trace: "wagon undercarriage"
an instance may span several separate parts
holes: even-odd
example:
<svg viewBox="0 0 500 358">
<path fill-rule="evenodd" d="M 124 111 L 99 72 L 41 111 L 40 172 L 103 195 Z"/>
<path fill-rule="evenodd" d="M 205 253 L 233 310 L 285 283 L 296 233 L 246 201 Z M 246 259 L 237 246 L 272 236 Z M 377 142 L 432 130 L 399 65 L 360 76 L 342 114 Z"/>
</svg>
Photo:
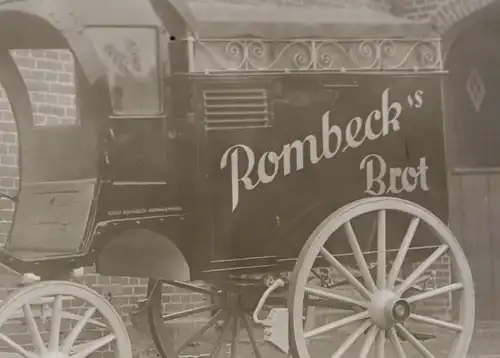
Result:
<svg viewBox="0 0 500 358">
<path fill-rule="evenodd" d="M 329 337 L 328 333 L 334 332 L 335 351 L 327 353 L 337 357 L 355 355 L 366 356 L 413 356 L 416 352 L 427 357 L 448 357 L 449 351 L 432 352 L 432 340 L 449 340 L 453 356 L 458 356 L 458 351 L 468 346 L 472 334 L 474 297 L 471 277 L 467 266 L 457 265 L 455 281 L 440 287 L 432 282 L 433 274 L 427 269 L 446 252 L 456 262 L 464 262 L 460 249 L 446 227 L 434 216 L 417 205 L 393 199 L 376 199 L 361 200 L 331 215 L 310 238 L 301 254 L 291 277 L 268 276 L 260 280 L 248 278 L 207 282 L 203 284 L 172 281 L 151 280 L 148 287 L 147 300 L 139 305 L 159 350 L 165 356 L 185 356 L 209 354 L 254 354 L 258 357 L 276 353 L 275 349 L 298 356 L 314 354 L 316 346 Z M 95 350 L 111 341 L 116 342 L 122 348 L 128 344 L 125 328 L 117 325 L 118 314 L 109 311 L 106 299 L 95 298 L 83 316 L 68 316 L 61 303 L 64 297 L 74 295 L 74 299 L 82 299 L 82 292 L 91 292 L 86 288 L 62 282 L 48 281 L 24 288 L 3 303 L 3 324 L 19 310 L 23 310 L 23 317 L 31 331 L 35 346 L 39 340 L 31 310 L 43 300 L 49 311 L 46 318 L 51 324 L 51 330 L 57 330 L 62 319 L 76 319 L 75 334 L 81 332 L 84 323 L 107 329 L 111 324 L 111 332 L 96 341 L 76 345 L 75 354 L 81 349 Z M 360 249 L 351 221 L 370 210 L 376 212 L 378 219 L 376 265 L 368 264 Z M 404 274 L 406 253 L 418 228 L 429 224 L 441 243 L 417 268 Z M 403 210 L 413 217 L 396 256 L 390 259 L 384 254 L 386 214 L 393 210 Z M 452 322 L 419 314 L 418 304 L 449 293 L 461 295 L 462 313 L 458 321 Z M 205 297 L 195 308 L 175 312 L 164 312 L 162 303 L 164 283 Z M 346 230 L 357 265 L 344 265 L 328 252 L 327 240 L 335 230 Z M 185 319 L 197 315 L 200 321 L 188 329 L 179 328 L 177 334 L 172 334 L 168 327 L 172 321 Z M 312 268 L 318 259 L 323 259 L 340 275 L 336 281 L 322 269 Z M 4 336 L 0 337 L 21 355 L 27 352 Z M 92 319 L 95 309 L 103 311 L 105 321 Z M 53 337 L 43 346 L 38 347 L 43 358 L 43 347 L 54 347 Z M 259 325 L 265 327 L 264 337 L 256 337 Z M 329 313 L 332 317 L 326 323 L 320 319 Z M 290 342 L 287 336 L 287 322 L 290 322 Z M 62 346 L 68 348 L 72 338 L 68 338 Z M 198 315 L 209 312 L 208 318 Z M 289 311 L 285 309 L 287 299 Z"/>
<path fill-rule="evenodd" d="M 0 348 L 27 358 L 81 358 L 109 350 L 121 358 L 134 356 L 126 326 L 117 308 L 90 288 L 68 281 L 84 267 L 94 265 L 100 275 L 149 278 L 146 299 L 138 303 L 132 322 L 147 327 L 162 358 L 201 356 L 264 357 L 280 353 L 299 358 L 398 357 L 461 358 L 467 355 L 474 327 L 474 289 L 469 266 L 459 243 L 447 227 L 447 192 L 440 104 L 440 77 L 443 73 L 440 42 L 424 24 L 399 20 L 387 15 L 361 26 L 372 27 L 374 38 L 359 39 L 359 24 L 342 19 L 343 11 L 331 16 L 303 8 L 318 24 L 303 22 L 291 9 L 254 10 L 222 5 L 220 9 L 175 1 L 127 2 L 135 11 L 128 10 L 119 0 L 108 2 L 114 16 L 93 13 L 100 1 L 69 5 L 64 1 L 27 1 L 0 3 L 0 80 L 11 105 L 20 140 L 20 190 L 0 194 L 0 198 L 16 205 L 10 238 L 0 251 L 0 267 L 38 282 L 25 284 L 0 303 Z M 34 127 L 31 91 L 12 56 L 12 49 L 69 49 L 75 58 L 78 125 L 55 128 Z M 452 298 L 461 305 L 456 315 L 438 314 L 435 302 Z M 16 342 L 9 330 L 20 322 L 26 329 L 30 342 Z M 163 301 L 172 291 L 190 296 L 187 307 Z M 440 277 L 438 266 L 452 267 L 453 276 Z M 288 19 L 281 24 L 270 20 L 273 11 Z M 401 39 L 401 29 L 416 35 Z M 346 37 L 332 38 L 339 28 Z M 377 15 L 363 10 L 357 16 Z"/>
</svg>

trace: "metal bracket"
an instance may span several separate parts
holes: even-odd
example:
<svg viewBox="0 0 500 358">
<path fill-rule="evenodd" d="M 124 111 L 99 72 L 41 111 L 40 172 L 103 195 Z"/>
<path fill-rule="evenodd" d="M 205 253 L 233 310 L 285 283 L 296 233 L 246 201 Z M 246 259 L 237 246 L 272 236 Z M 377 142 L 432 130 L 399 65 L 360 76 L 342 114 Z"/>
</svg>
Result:
<svg viewBox="0 0 500 358">
<path fill-rule="evenodd" d="M 261 298 L 258 303 L 257 307 L 255 309 L 252 317 L 255 323 L 263 325 L 265 325 L 265 320 L 262 320 L 258 318 L 259 313 L 261 312 L 264 305 L 271 293 L 280 288 L 285 286 L 285 282 L 281 279 L 278 279 L 270 284 L 269 286 L 263 294 Z"/>
<path fill-rule="evenodd" d="M 272 308 L 267 318 L 263 321 L 266 326 L 264 330 L 264 340 L 271 343 L 284 353 L 287 354 L 289 353 L 288 321 L 289 313 L 287 308 Z"/>
<path fill-rule="evenodd" d="M 285 283 L 283 279 L 279 279 L 268 282 L 269 286 L 263 294 L 253 314 L 253 319 L 255 323 L 265 326 L 264 333 L 264 340 L 271 343 L 284 353 L 288 354 L 289 350 L 288 331 L 288 308 L 272 308 L 267 318 L 263 319 L 263 320 L 258 317 L 264 305 L 271 293 L 280 288 L 285 287 Z"/>
</svg>

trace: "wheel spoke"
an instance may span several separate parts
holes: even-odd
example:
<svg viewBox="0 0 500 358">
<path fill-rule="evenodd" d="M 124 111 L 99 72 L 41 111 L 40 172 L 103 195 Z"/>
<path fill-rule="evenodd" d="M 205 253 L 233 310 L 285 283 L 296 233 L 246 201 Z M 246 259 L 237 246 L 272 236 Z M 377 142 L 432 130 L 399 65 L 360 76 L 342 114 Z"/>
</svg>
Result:
<svg viewBox="0 0 500 358">
<path fill-rule="evenodd" d="M 342 303 L 338 301 L 319 299 L 308 298 L 306 302 L 303 304 L 308 306 L 307 307 L 327 308 L 330 309 L 339 309 L 347 311 L 355 311 L 354 307 L 359 308 L 359 307 L 352 304 L 350 304 Z"/>
<path fill-rule="evenodd" d="M 69 354 L 76 340 L 82 331 L 86 324 L 89 319 L 93 316 L 96 311 L 96 307 L 92 307 L 87 310 L 80 320 L 71 331 L 68 335 L 64 341 L 61 349 L 61 353 L 65 354 Z"/>
<path fill-rule="evenodd" d="M 240 325 L 239 326 L 240 320 L 238 316 L 237 315 L 234 319 L 234 326 L 232 343 L 231 348 L 231 358 L 237 358 L 238 352 L 239 335 Z"/>
<path fill-rule="evenodd" d="M 34 353 L 26 351 L 23 347 L 18 344 L 6 336 L 4 334 L 0 333 L 0 341 L 2 341 L 6 344 L 13 350 L 25 358 L 33 358 L 38 356 L 34 354 Z"/>
<path fill-rule="evenodd" d="M 360 353 L 359 358 L 368 358 L 370 352 L 375 342 L 375 338 L 376 338 L 379 331 L 379 328 L 375 325 L 373 325 L 369 330 L 369 331 L 366 338 Z"/>
<path fill-rule="evenodd" d="M 353 228 L 350 222 L 347 222 L 344 226 L 347 236 L 359 269 L 363 278 L 365 283 L 372 292 L 376 289 L 375 283 L 369 269 L 366 261 L 363 254 Z"/>
<path fill-rule="evenodd" d="M 324 248 L 321 248 L 321 253 L 325 258 L 341 275 L 345 277 L 354 288 L 366 299 L 371 299 L 372 294 L 344 267 L 329 251 Z"/>
<path fill-rule="evenodd" d="M 91 341 L 90 342 L 82 343 L 83 344 L 74 345 L 71 350 L 71 354 L 75 354 L 85 349 L 89 346 L 93 344 L 95 342 Z"/>
<path fill-rule="evenodd" d="M 232 322 L 235 318 L 234 316 L 231 316 L 224 324 L 222 331 L 210 356 L 210 358 L 214 358 L 218 357 L 219 354 L 221 349 L 224 342 L 224 339 L 227 333 L 230 326 L 231 326 Z"/>
<path fill-rule="evenodd" d="M 73 313 L 63 311 L 62 314 L 62 318 L 69 319 L 75 321 L 77 321 L 81 319 L 81 316 Z M 93 319 L 89 319 L 87 322 L 88 324 L 92 324 L 98 327 L 107 329 L 108 327 L 107 325 L 103 323 Z"/>
<path fill-rule="evenodd" d="M 32 339 L 35 350 L 38 354 L 42 354 L 47 350 L 45 346 L 37 325 L 37 324 L 29 304 L 23 305 L 23 311 L 24 319 L 26 323 L 28 330 Z"/>
<path fill-rule="evenodd" d="M 386 335 L 386 331 L 384 330 L 380 330 L 378 335 L 377 338 L 377 350 L 376 354 L 377 358 L 385 358 L 385 347 Z"/>
<path fill-rule="evenodd" d="M 405 352 L 397 335 L 396 331 L 397 330 L 393 327 L 388 330 L 388 334 L 389 338 L 398 358 L 406 358 L 406 356 Z"/>
<path fill-rule="evenodd" d="M 334 354 L 331 358 L 341 358 L 349 349 L 360 337 L 372 324 L 370 320 L 366 320 L 366 321 L 359 325 L 359 327 L 348 337 Z"/>
<path fill-rule="evenodd" d="M 425 357 L 428 358 L 436 358 L 421 342 L 402 325 L 400 324 L 399 324 L 396 326 L 398 330 L 399 329 L 402 336 L 418 351 Z"/>
<path fill-rule="evenodd" d="M 399 275 L 403 264 L 412 241 L 417 229 L 420 222 L 420 218 L 414 217 L 411 222 L 401 244 L 391 269 L 388 280 L 388 287 L 390 290 L 394 289 L 394 286 Z"/>
<path fill-rule="evenodd" d="M 378 215 L 377 232 L 377 284 L 378 288 L 382 290 L 386 288 L 387 284 L 386 255 L 386 210 L 380 210 L 377 215 Z"/>
<path fill-rule="evenodd" d="M 396 290 L 396 294 L 400 296 L 421 276 L 422 276 L 427 269 L 436 261 L 449 249 L 449 245 L 442 245 L 437 249 L 423 262 L 421 264 L 414 272 L 412 272 Z"/>
<path fill-rule="evenodd" d="M 241 314 L 241 317 L 244 325 L 249 337 L 252 347 L 254 351 L 255 355 L 256 358 L 262 358 L 262 356 L 259 347 L 258 347 L 256 338 L 249 319 L 245 314 Z"/>
<path fill-rule="evenodd" d="M 224 312 L 220 309 L 210 320 L 197 331 L 188 338 L 177 350 L 178 353 L 182 351 L 182 350 L 201 336 L 217 322 Z"/>
<path fill-rule="evenodd" d="M 365 319 L 369 317 L 369 313 L 365 310 L 364 312 L 358 313 L 354 315 L 343 318 L 339 320 L 314 329 L 304 333 L 305 339 L 310 338 L 339 328 L 352 323 Z"/>
<path fill-rule="evenodd" d="M 329 299 L 344 303 L 361 307 L 366 308 L 368 304 L 367 303 L 344 296 L 338 295 L 334 293 L 325 291 L 324 290 L 310 287 L 306 287 L 305 292 L 311 295 L 322 298 Z"/>
<path fill-rule="evenodd" d="M 53 306 L 52 311 L 52 321 L 51 326 L 50 337 L 48 347 L 49 351 L 54 351 L 59 348 L 60 336 L 61 331 L 62 309 L 62 297 L 63 296 L 59 295 L 55 297 Z"/>
<path fill-rule="evenodd" d="M 440 295 L 445 294 L 459 290 L 463 289 L 464 285 L 461 283 L 457 283 L 436 289 L 431 291 L 423 292 L 407 298 L 407 302 L 411 304 L 420 301 L 428 299 L 433 298 Z"/>
<path fill-rule="evenodd" d="M 423 286 L 420 285 L 420 283 L 424 283 L 426 281 L 430 278 L 430 275 L 423 275 L 414 282 L 409 288 L 409 289 L 412 288 L 418 291 L 422 291 L 421 292 L 425 290 Z M 400 278 L 397 278 L 395 282 L 400 284 L 404 282 L 404 280 Z"/>
<path fill-rule="evenodd" d="M 409 318 L 413 320 L 414 321 L 443 328 L 455 331 L 455 332 L 459 333 L 463 331 L 463 327 L 459 325 L 448 322 L 433 318 L 419 315 L 415 314 L 411 314 Z"/>
<path fill-rule="evenodd" d="M 115 336 L 114 334 L 110 334 L 110 335 L 105 336 L 94 341 L 90 342 L 80 349 L 79 348 L 78 352 L 71 356 L 71 358 L 85 358 L 87 357 L 91 354 L 95 352 L 104 346 L 110 343 L 117 338 Z"/>
<path fill-rule="evenodd" d="M 162 317 L 164 321 L 168 321 L 180 318 L 191 315 L 208 311 L 213 310 L 219 308 L 219 306 L 215 304 L 211 304 L 213 305 L 208 305 L 190 309 L 170 314 L 164 315 Z"/>
</svg>

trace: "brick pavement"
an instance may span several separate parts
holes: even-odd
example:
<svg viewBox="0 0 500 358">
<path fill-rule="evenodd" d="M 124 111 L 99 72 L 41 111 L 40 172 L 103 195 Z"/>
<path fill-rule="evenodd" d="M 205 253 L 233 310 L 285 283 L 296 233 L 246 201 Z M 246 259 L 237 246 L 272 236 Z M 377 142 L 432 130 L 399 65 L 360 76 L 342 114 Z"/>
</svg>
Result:
<svg viewBox="0 0 500 358">
<path fill-rule="evenodd" d="M 468 356 L 468 358 L 500 358 L 500 321 L 493 322 L 481 322 L 477 324 Z M 158 358 L 158 354 L 153 343 L 148 331 L 147 321 L 140 319 L 134 319 L 135 314 L 125 316 L 134 352 L 134 358 Z M 331 345 L 338 346 L 347 337 L 350 332 L 349 330 L 342 330 L 335 335 L 331 335 L 317 340 L 311 346 L 311 356 L 315 358 L 330 357 L 334 350 Z M 451 343 L 451 336 L 440 336 L 440 340 L 434 340 L 426 344 L 436 356 L 436 358 L 448 358 L 447 354 Z M 256 335 L 260 346 L 263 358 L 286 358 L 286 355 L 282 353 L 275 348 L 268 342 L 264 342 L 262 338 L 263 334 L 262 329 L 257 329 Z M 243 336 L 243 341 L 240 347 L 240 353 L 239 358 L 255 358 L 247 338 Z M 229 343 L 226 348 L 221 352 L 220 358 L 229 358 Z M 420 358 L 422 357 L 411 350 L 407 351 L 407 358 Z M 391 348 L 387 348 L 386 358 L 396 358 L 393 354 Z M 352 353 L 342 358 L 357 358 L 357 355 Z M 205 353 L 195 347 L 194 351 L 188 353 Z M 363 340 L 358 343 L 358 353 Z M 6 358 L 2 353 L 1 357 Z M 207 349 L 207 353 L 211 352 Z"/>
<path fill-rule="evenodd" d="M 500 321 L 496 322 L 482 322 L 477 324 L 470 350 L 467 358 L 500 358 Z M 153 343 L 146 330 L 141 329 L 141 332 L 130 325 L 129 330 L 135 354 L 135 358 L 157 358 L 158 356 Z M 329 357 L 333 352 L 331 348 L 332 342 L 337 343 L 347 336 L 341 333 L 340 335 L 319 339 L 312 345 L 311 355 L 315 358 L 322 357 Z M 436 354 L 436 358 L 448 358 L 447 354 L 451 343 L 449 339 L 441 338 L 425 345 L 432 348 L 432 352 Z M 286 358 L 286 355 L 277 350 L 268 343 L 260 340 L 260 345 L 263 358 Z M 248 342 L 243 342 L 240 349 L 242 353 L 241 358 L 253 358 L 254 356 Z M 407 358 L 421 358 L 421 355 L 409 349 L 407 351 Z M 390 347 L 386 351 L 386 358 L 396 358 Z M 357 358 L 357 354 L 353 354 L 342 358 Z M 219 356 L 225 358 L 230 356 L 226 353 Z M 257 337 L 262 335 L 257 333 Z"/>
</svg>

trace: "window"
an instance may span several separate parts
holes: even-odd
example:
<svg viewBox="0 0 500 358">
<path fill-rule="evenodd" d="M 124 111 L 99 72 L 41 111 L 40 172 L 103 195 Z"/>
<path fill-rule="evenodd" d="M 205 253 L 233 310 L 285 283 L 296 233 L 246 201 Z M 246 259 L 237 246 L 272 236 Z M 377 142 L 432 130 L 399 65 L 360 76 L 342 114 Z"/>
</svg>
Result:
<svg viewBox="0 0 500 358">
<path fill-rule="evenodd" d="M 161 111 L 160 88 L 158 65 L 158 39 L 156 30 L 152 28 L 106 27 L 90 28 L 89 33 L 95 43 L 98 54 L 106 67 L 113 110 L 116 115 L 158 115 Z"/>
</svg>

